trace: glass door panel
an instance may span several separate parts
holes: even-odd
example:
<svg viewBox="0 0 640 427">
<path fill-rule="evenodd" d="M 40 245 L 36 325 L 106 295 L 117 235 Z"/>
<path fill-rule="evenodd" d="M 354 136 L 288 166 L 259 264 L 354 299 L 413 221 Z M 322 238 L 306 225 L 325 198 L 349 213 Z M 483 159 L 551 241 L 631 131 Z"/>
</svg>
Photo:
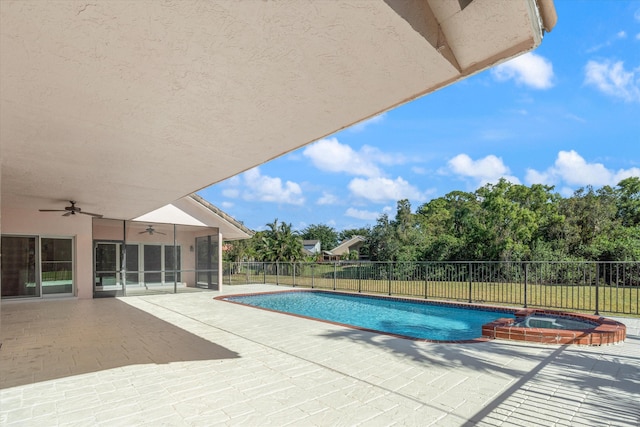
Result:
<svg viewBox="0 0 640 427">
<path fill-rule="evenodd" d="M 2 290 L 2 297 L 36 297 L 40 296 L 40 288 L 37 276 L 36 263 L 37 259 L 36 242 L 36 237 L 1 236 L 1 255 L 2 259 L 1 266 Z"/>
<path fill-rule="evenodd" d="M 215 290 L 219 289 L 217 281 L 218 277 L 218 269 L 217 238 L 214 236 L 204 236 L 196 238 L 196 286 Z"/>
<path fill-rule="evenodd" d="M 143 250 L 144 274 L 144 280 L 145 284 L 160 284 L 162 281 L 162 245 L 144 245 Z"/>
<path fill-rule="evenodd" d="M 180 246 L 164 246 L 165 254 L 164 252 L 165 266 L 165 283 L 181 282 L 181 274 L 179 270 L 181 269 L 181 253 Z"/>
<path fill-rule="evenodd" d="M 41 264 L 42 294 L 73 294 L 73 240 L 66 238 L 41 238 Z"/>
<path fill-rule="evenodd" d="M 209 244 L 209 240 L 208 236 L 196 237 L 196 273 L 197 277 L 196 284 L 199 287 L 203 287 L 208 288 L 211 281 L 210 274 L 210 269 Z"/>
<path fill-rule="evenodd" d="M 139 245 L 135 244 L 126 244 L 126 285 L 135 285 L 139 284 L 140 280 L 139 267 Z"/>
<path fill-rule="evenodd" d="M 120 243 L 106 242 L 99 242 L 95 244 L 95 260 L 96 290 L 113 290 L 120 289 L 120 271 Z"/>
</svg>

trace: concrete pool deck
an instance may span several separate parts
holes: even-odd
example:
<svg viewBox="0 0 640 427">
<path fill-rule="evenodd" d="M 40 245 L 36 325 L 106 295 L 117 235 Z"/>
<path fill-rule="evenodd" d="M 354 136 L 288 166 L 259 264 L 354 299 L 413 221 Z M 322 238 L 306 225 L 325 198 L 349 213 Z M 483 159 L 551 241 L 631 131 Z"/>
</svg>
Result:
<svg viewBox="0 0 640 427">
<path fill-rule="evenodd" d="M 598 347 L 539 345 L 501 341 L 467 344 L 440 344 L 400 339 L 214 300 L 218 292 L 196 292 L 173 295 L 150 295 L 118 299 L 22 301 L 2 303 L 0 366 L 0 425 L 94 425 L 115 426 L 150 425 L 200 426 L 218 425 L 265 426 L 386 425 L 483 426 L 516 425 L 637 426 L 640 419 L 640 318 L 616 318 L 627 325 L 627 340 L 622 344 Z M 283 290 L 288 288 L 265 285 L 225 286 L 224 294 Z"/>
</svg>

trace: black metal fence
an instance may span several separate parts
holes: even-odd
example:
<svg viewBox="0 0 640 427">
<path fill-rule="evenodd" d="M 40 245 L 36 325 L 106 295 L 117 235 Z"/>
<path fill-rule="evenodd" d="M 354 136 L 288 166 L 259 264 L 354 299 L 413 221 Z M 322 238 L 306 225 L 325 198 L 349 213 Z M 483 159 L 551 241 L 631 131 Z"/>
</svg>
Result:
<svg viewBox="0 0 640 427">
<path fill-rule="evenodd" d="M 223 283 L 227 285 L 264 283 L 300 287 L 393 295 L 528 307 L 539 307 L 599 313 L 601 312 L 634 315 L 640 315 L 640 262 L 429 262 L 411 263 L 343 261 L 316 263 L 268 263 L 256 262 L 224 263 Z"/>
</svg>

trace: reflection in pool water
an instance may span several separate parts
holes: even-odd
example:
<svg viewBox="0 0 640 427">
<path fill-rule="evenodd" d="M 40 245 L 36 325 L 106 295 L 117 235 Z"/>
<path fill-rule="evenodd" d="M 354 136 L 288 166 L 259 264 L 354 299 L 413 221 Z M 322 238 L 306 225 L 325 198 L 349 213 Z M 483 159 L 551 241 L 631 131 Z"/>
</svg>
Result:
<svg viewBox="0 0 640 427">
<path fill-rule="evenodd" d="M 530 315 L 512 325 L 517 327 L 534 328 L 560 329 L 569 330 L 582 330 L 591 329 L 597 326 L 597 324 L 585 321 L 577 320 L 565 317 L 544 315 Z"/>
</svg>

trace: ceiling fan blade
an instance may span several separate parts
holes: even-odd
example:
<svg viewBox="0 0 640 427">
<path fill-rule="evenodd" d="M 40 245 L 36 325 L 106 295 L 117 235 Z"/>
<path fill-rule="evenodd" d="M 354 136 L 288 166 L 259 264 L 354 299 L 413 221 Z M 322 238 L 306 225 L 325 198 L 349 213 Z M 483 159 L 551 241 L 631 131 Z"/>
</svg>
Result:
<svg viewBox="0 0 640 427">
<path fill-rule="evenodd" d="M 76 215 L 76 213 L 83 214 L 99 218 L 103 217 L 104 215 L 87 212 L 83 212 L 80 207 L 75 207 L 76 201 L 69 201 L 70 205 L 65 207 L 62 209 L 41 209 L 38 211 L 45 212 L 65 212 L 64 216 Z"/>
<path fill-rule="evenodd" d="M 146 234 L 147 233 L 146 229 L 145 231 L 140 232 L 137 234 Z"/>
<path fill-rule="evenodd" d="M 166 233 L 157 231 L 154 231 L 154 233 L 164 235 L 166 235 Z"/>
</svg>

